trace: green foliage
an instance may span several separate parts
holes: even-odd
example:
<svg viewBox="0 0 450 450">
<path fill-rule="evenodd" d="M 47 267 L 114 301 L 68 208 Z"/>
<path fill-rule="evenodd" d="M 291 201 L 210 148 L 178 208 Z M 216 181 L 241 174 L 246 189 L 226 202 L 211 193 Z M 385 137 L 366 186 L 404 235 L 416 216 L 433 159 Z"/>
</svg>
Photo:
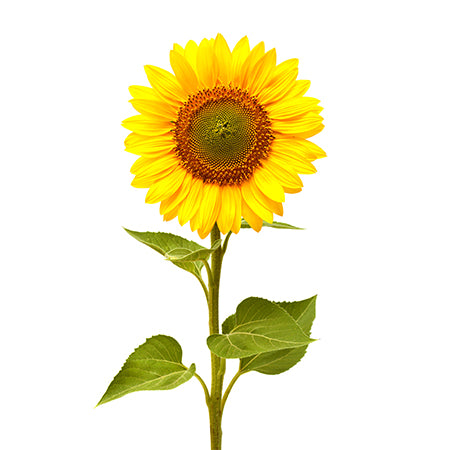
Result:
<svg viewBox="0 0 450 450">
<path fill-rule="evenodd" d="M 207 260 L 209 256 L 220 244 L 220 240 L 215 242 L 212 249 L 208 249 L 193 241 L 188 240 L 179 236 L 168 233 L 160 232 L 138 232 L 125 229 L 125 231 L 140 242 L 148 246 L 159 253 L 163 255 L 170 261 L 177 266 L 193 274 L 199 279 L 201 276 L 201 270 L 204 264 L 201 259 Z"/>
<path fill-rule="evenodd" d="M 235 327 L 236 315 L 237 314 L 232 314 L 223 322 L 222 327 L 222 333 L 225 334 L 229 334 L 234 327 Z"/>
<path fill-rule="evenodd" d="M 274 375 L 281 373 L 289 369 L 299 362 L 306 353 L 307 346 L 293 348 L 257 354 L 251 357 L 242 358 L 240 364 L 240 371 L 245 372 L 253 370 L 261 373 Z M 309 337 L 313 321 L 315 317 L 315 311 L 316 295 L 306 300 L 294 302 L 281 302 L 277 304 L 290 314 L 303 331 Z"/>
<path fill-rule="evenodd" d="M 130 355 L 120 371 L 113 380 L 97 406 L 121 397 L 129 393 L 144 390 L 166 390 L 174 388 L 189 380 L 195 374 L 195 365 L 193 364 L 188 368 L 182 364 L 182 349 L 176 340 L 171 337 L 163 335 L 158 335 L 148 339 Z"/>
<path fill-rule="evenodd" d="M 304 230 L 304 228 L 300 228 L 295 226 L 280 222 L 274 221 L 271 223 L 264 221 L 263 222 L 262 226 L 265 227 L 269 227 L 279 229 L 285 229 L 300 230 Z M 242 218 L 241 224 L 241 228 L 245 229 L 246 228 L 251 228 L 251 226 L 243 219 Z"/>
<path fill-rule="evenodd" d="M 251 297 L 241 302 L 237 308 L 234 321 L 228 318 L 225 324 L 225 329 L 228 333 L 211 335 L 207 340 L 208 347 L 215 354 L 224 358 L 242 358 L 276 350 L 304 347 L 312 341 L 303 331 L 294 318 L 278 304 L 261 298 Z"/>
<path fill-rule="evenodd" d="M 311 330 L 312 324 L 315 318 L 315 308 L 317 295 L 305 300 L 293 302 L 276 302 L 293 317 L 305 333 L 309 334 Z"/>
<path fill-rule="evenodd" d="M 203 248 L 193 251 L 186 248 L 176 248 L 166 253 L 166 259 L 172 262 L 186 262 L 201 261 L 208 260 L 209 256 L 221 245 L 221 239 L 217 239 L 212 245 L 211 249 Z"/>
</svg>

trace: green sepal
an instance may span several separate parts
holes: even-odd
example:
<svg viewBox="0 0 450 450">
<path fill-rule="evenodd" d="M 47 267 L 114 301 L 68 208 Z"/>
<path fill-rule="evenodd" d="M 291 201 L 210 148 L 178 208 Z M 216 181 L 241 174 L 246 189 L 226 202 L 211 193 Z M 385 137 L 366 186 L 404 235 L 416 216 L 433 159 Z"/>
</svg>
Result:
<svg viewBox="0 0 450 450">
<path fill-rule="evenodd" d="M 193 274 L 198 278 L 201 277 L 201 271 L 204 265 L 201 260 L 191 260 L 169 259 L 166 255 L 170 255 L 171 251 L 177 250 L 179 256 L 181 251 L 185 252 L 184 256 L 201 251 L 207 253 L 202 253 L 207 259 L 212 251 L 193 241 L 188 240 L 179 236 L 168 233 L 160 232 L 138 232 L 129 230 L 125 228 L 125 231 L 137 240 L 151 248 L 164 256 L 177 266 Z"/>
<path fill-rule="evenodd" d="M 271 223 L 264 221 L 263 222 L 262 226 L 265 227 L 269 227 L 279 229 L 285 229 L 300 230 L 304 230 L 304 228 L 300 228 L 292 225 L 280 222 L 274 221 Z M 241 228 L 245 229 L 246 228 L 251 228 L 251 227 L 245 219 L 241 219 Z"/>
<path fill-rule="evenodd" d="M 122 368 L 110 384 L 97 406 L 119 398 L 130 393 L 145 390 L 167 390 L 172 389 L 182 384 L 190 379 L 195 374 L 195 365 L 193 364 L 188 368 L 182 364 L 182 350 L 180 345 L 174 338 L 163 335 L 158 335 L 147 339 L 145 343 L 138 347 L 128 358 Z"/>
<path fill-rule="evenodd" d="M 275 375 L 284 372 L 291 368 L 299 362 L 306 353 L 307 346 L 297 348 L 293 348 L 282 350 L 262 353 L 249 357 L 240 359 L 240 368 L 241 372 L 248 372 L 252 370 L 265 374 Z M 294 302 L 284 302 L 276 303 L 292 316 L 297 324 L 301 327 L 305 334 L 309 337 L 313 321 L 315 317 L 315 305 L 317 295 L 305 300 Z"/>
<path fill-rule="evenodd" d="M 271 351 L 302 347 L 313 341 L 303 331 L 292 316 L 279 305 L 266 299 L 251 297 L 241 302 L 237 308 L 233 325 L 232 320 L 225 324 L 226 334 L 215 334 L 208 337 L 207 344 L 210 350 L 215 354 L 224 358 L 242 358 Z"/>
<path fill-rule="evenodd" d="M 201 261 L 208 260 L 209 256 L 221 245 L 221 238 L 215 241 L 210 249 L 204 248 L 197 250 L 192 251 L 186 248 L 176 248 L 170 251 L 165 254 L 166 259 L 172 262 L 188 262 Z"/>
</svg>

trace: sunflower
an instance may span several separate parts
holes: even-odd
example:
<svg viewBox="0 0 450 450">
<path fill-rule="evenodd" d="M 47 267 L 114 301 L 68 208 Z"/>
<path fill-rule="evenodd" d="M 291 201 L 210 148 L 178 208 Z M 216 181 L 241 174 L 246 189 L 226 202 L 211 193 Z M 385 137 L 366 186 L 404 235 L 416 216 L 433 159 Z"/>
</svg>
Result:
<svg viewBox="0 0 450 450">
<path fill-rule="evenodd" d="M 263 221 L 273 222 L 273 214 L 282 215 L 285 193 L 296 193 L 302 190 L 303 183 L 297 174 L 310 174 L 317 171 L 311 162 L 326 155 L 324 151 L 306 139 L 322 131 L 323 126 L 317 99 L 304 96 L 310 85 L 310 81 L 298 80 L 298 60 L 292 58 L 277 65 L 275 48 L 266 52 L 263 41 L 250 50 L 248 37 L 242 38 L 231 51 L 222 35 L 218 34 L 215 39 L 203 39 L 199 45 L 190 40 L 184 48 L 176 43 L 170 54 L 170 63 L 174 74 L 154 66 L 144 66 L 151 87 L 131 86 L 132 105 L 140 114 L 126 119 L 122 125 L 133 132 L 125 140 L 126 150 L 140 156 L 130 170 L 135 176 L 132 185 L 139 188 L 148 188 L 146 203 L 160 203 L 160 212 L 165 220 L 178 219 L 181 226 L 189 222 L 192 231 L 197 230 L 201 238 L 207 237 L 216 222 L 222 233 L 239 232 L 242 216 L 256 232 L 261 229 Z"/>
</svg>

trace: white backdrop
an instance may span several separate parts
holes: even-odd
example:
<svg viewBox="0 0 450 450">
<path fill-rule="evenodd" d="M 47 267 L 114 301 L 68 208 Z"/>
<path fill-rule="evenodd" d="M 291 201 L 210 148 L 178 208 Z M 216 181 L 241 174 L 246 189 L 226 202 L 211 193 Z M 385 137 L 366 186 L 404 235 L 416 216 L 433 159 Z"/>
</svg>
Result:
<svg viewBox="0 0 450 450">
<path fill-rule="evenodd" d="M 318 309 L 312 335 L 317 339 L 300 365 L 280 376 L 252 373 L 241 377 L 231 394 L 224 415 L 224 449 L 271 449 L 346 450 L 449 449 L 449 303 L 448 134 L 449 112 L 448 27 L 445 1 L 233 1 L 221 2 L 83 1 L 41 1 L 4 2 L 0 12 L 2 52 L 1 89 L 1 319 L 2 449 L 207 449 L 209 445 L 207 413 L 200 384 L 194 379 L 172 391 L 135 393 L 95 409 L 98 400 L 131 351 L 151 335 L 162 333 L 175 337 L 183 347 L 185 364 L 196 363 L 199 373 L 208 379 L 207 314 L 202 292 L 196 280 L 128 236 L 121 228 L 172 232 L 199 241 L 198 236 L 175 222 L 163 223 L 156 207 L 144 204 L 145 191 L 132 188 L 129 168 L 136 157 L 122 150 L 127 131 L 119 123 L 133 113 L 127 88 L 133 84 L 148 84 L 142 65 L 151 64 L 169 69 L 169 51 L 175 41 L 181 44 L 222 33 L 232 46 L 246 33 L 253 45 L 264 39 L 267 48 L 276 47 L 279 61 L 298 56 L 301 78 L 313 81 L 309 94 L 322 100 L 326 129 L 314 139 L 330 156 L 317 162 L 318 174 L 304 177 L 304 191 L 287 199 L 283 221 L 305 227 L 307 231 L 245 230 L 231 239 L 222 277 L 221 317 L 225 319 L 246 296 L 254 295 L 276 300 L 299 300 L 318 293 Z"/>
</svg>

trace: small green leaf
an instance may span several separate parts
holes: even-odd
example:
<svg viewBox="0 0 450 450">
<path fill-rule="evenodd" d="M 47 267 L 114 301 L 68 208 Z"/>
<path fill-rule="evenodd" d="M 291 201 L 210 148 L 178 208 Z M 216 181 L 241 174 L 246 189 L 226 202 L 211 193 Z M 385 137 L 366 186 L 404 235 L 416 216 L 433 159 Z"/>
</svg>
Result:
<svg viewBox="0 0 450 450">
<path fill-rule="evenodd" d="M 211 249 L 204 248 L 197 250 L 192 251 L 186 248 L 178 248 L 168 251 L 165 256 L 167 260 L 174 262 L 189 262 L 207 260 L 212 253 L 221 245 L 221 239 L 217 239 L 212 245 Z"/>
<path fill-rule="evenodd" d="M 271 223 L 264 221 L 263 222 L 262 226 L 265 227 L 269 227 L 279 229 L 287 229 L 300 230 L 304 230 L 304 228 L 300 228 L 295 226 L 280 222 L 274 221 Z M 251 228 L 251 226 L 243 219 L 242 218 L 241 224 L 241 228 L 245 229 L 246 228 Z"/>
<path fill-rule="evenodd" d="M 240 364 L 240 371 L 247 372 L 252 370 L 267 374 L 279 374 L 289 369 L 299 362 L 306 353 L 307 346 L 294 348 L 257 354 L 251 357 L 242 358 Z M 313 321 L 315 317 L 315 309 L 316 295 L 306 300 L 295 302 L 281 302 L 277 304 L 290 314 L 305 333 L 309 337 Z"/>
<path fill-rule="evenodd" d="M 168 233 L 158 232 L 138 232 L 125 229 L 125 231 L 140 242 L 143 243 L 164 256 L 175 250 L 185 252 L 184 257 L 188 253 L 200 251 L 204 251 L 208 252 L 209 250 L 193 241 L 190 241 L 179 236 Z M 203 262 L 198 260 L 188 260 L 190 259 L 182 261 L 176 260 L 171 260 L 172 263 L 181 268 L 193 274 L 197 277 L 201 277 L 201 270 L 203 267 Z"/>
<path fill-rule="evenodd" d="M 231 320 L 225 323 L 226 334 L 215 334 L 208 337 L 207 342 L 209 349 L 218 356 L 226 358 L 241 358 L 269 351 L 301 347 L 313 342 L 302 330 L 293 317 L 277 304 L 261 298 L 251 297 L 241 302 L 236 311 L 234 326 L 231 329 Z"/>
<path fill-rule="evenodd" d="M 188 368 L 182 364 L 182 349 L 176 340 L 171 337 L 163 335 L 158 335 L 150 338 L 130 355 L 120 371 L 113 380 L 97 406 L 121 397 L 129 393 L 144 390 L 168 390 L 176 387 L 189 380 L 195 374 L 195 365 L 193 364 Z"/>
</svg>

